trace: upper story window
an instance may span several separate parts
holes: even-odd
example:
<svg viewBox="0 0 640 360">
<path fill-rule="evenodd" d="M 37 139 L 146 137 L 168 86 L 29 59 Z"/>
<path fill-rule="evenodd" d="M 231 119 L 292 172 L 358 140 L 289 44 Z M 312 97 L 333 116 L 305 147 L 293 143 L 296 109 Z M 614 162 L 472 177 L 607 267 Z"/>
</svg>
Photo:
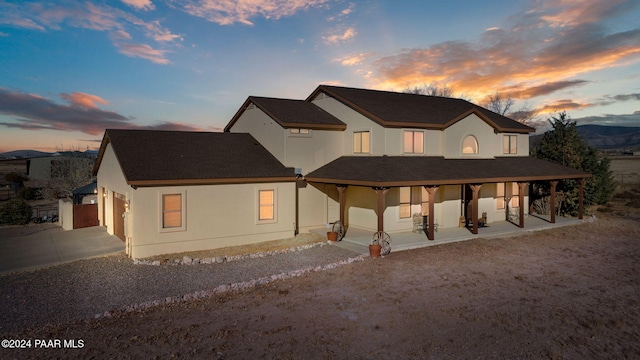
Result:
<svg viewBox="0 0 640 360">
<path fill-rule="evenodd" d="M 424 153 L 424 132 L 420 131 L 405 130 L 403 135 L 404 145 L 404 153 L 420 153 L 418 154 Z"/>
<path fill-rule="evenodd" d="M 462 153 L 465 154 L 477 154 L 479 153 L 478 148 L 478 144 L 477 139 L 472 135 L 466 136 L 462 144 Z"/>
<path fill-rule="evenodd" d="M 353 153 L 370 153 L 370 131 L 359 131 L 353 133 Z"/>
<path fill-rule="evenodd" d="M 289 129 L 290 134 L 301 134 L 306 135 L 310 134 L 310 129 L 300 128 L 291 128 Z"/>
<path fill-rule="evenodd" d="M 504 135 L 503 138 L 503 154 L 517 154 L 517 135 Z"/>
</svg>

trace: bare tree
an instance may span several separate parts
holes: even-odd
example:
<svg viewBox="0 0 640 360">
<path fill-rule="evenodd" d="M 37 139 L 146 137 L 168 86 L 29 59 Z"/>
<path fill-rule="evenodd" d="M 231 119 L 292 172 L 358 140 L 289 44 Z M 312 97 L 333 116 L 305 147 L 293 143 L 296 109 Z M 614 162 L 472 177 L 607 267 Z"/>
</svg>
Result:
<svg viewBox="0 0 640 360">
<path fill-rule="evenodd" d="M 487 99 L 484 104 L 484 107 L 494 112 L 504 116 L 509 113 L 509 111 L 514 104 L 514 100 L 512 99 L 510 95 L 504 96 L 501 92 L 496 92 L 495 94 L 489 95 Z"/>
<path fill-rule="evenodd" d="M 505 95 L 497 91 L 495 94 L 488 96 L 483 105 L 486 108 L 501 115 L 506 116 L 524 124 L 525 124 L 535 119 L 536 111 L 531 109 L 529 105 L 525 103 L 519 110 L 511 111 L 515 104 L 515 100 L 509 95 Z"/>
<path fill-rule="evenodd" d="M 425 84 L 421 87 L 407 88 L 402 92 L 414 94 L 431 96 L 448 97 L 453 97 L 453 88 L 445 84 L 441 85 L 437 83 L 432 83 L 428 84 Z"/>
</svg>

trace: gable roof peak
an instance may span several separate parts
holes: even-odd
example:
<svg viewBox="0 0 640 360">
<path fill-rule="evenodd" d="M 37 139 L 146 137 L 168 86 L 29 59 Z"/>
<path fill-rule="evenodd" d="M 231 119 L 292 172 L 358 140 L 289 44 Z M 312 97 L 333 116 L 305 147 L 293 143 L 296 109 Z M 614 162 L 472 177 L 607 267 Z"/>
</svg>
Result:
<svg viewBox="0 0 640 360">
<path fill-rule="evenodd" d="M 324 93 L 381 125 L 385 127 L 411 127 L 442 130 L 472 114 L 476 115 L 491 126 L 498 132 L 529 133 L 535 131 L 535 129 L 463 99 L 388 91 L 335 86 L 331 85 L 319 85 L 307 99 L 307 101 L 315 101 L 320 93 Z"/>
</svg>

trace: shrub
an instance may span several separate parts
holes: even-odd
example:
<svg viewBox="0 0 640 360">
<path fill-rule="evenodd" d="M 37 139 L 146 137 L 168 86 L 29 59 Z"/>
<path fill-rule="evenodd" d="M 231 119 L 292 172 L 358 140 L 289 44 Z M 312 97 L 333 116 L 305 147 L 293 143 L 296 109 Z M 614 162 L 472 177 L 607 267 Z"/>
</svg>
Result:
<svg viewBox="0 0 640 360">
<path fill-rule="evenodd" d="M 32 216 L 32 208 L 27 202 L 22 199 L 18 198 L 14 198 L 4 203 L 0 208 L 0 224 L 15 225 L 22 225 L 27 224 L 30 220 Z"/>
</svg>

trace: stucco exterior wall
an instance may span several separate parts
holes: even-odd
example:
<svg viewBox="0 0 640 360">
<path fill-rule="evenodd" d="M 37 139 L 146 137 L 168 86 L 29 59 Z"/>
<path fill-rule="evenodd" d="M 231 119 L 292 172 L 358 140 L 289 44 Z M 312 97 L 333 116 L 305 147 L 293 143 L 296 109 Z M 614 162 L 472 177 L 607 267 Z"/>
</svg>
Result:
<svg viewBox="0 0 640 360">
<path fill-rule="evenodd" d="M 269 183 L 267 184 L 247 184 L 182 186 L 138 188 L 135 192 L 131 204 L 129 221 L 135 221 L 135 225 L 132 229 L 131 244 L 131 256 L 135 258 L 147 257 L 160 254 L 200 250 L 248 244 L 287 238 L 294 235 L 295 209 L 295 183 Z M 184 198 L 184 221 L 183 228 L 176 230 L 162 228 L 162 194 L 182 194 Z M 276 221 L 258 221 L 258 191 L 262 189 L 274 189 L 276 193 Z"/>
<path fill-rule="evenodd" d="M 341 155 L 361 155 L 353 153 L 353 133 L 361 131 L 369 131 L 371 139 L 370 142 L 371 150 L 370 154 L 362 154 L 363 156 L 372 155 L 384 155 L 386 150 L 386 142 L 385 129 L 381 126 L 369 119 L 334 99 L 329 97 L 313 99 L 313 103 L 320 107 L 342 121 L 347 125 L 347 129 L 343 133 L 342 145 L 343 151 Z"/>
<path fill-rule="evenodd" d="M 106 191 L 106 196 L 98 196 L 98 213 L 100 224 L 107 227 L 107 231 L 110 235 L 114 233 L 113 220 L 113 200 L 114 192 L 125 195 L 127 199 L 131 199 L 133 189 L 128 185 L 110 143 L 106 147 L 97 175 L 97 184 L 98 188 L 103 187 Z M 101 211 L 104 207 L 104 213 Z M 125 227 L 125 235 L 127 230 Z"/>
<path fill-rule="evenodd" d="M 443 155 L 448 158 L 487 158 L 502 154 L 502 138 L 497 139 L 493 128 L 474 114 L 473 114 L 455 123 L 444 130 Z M 477 139 L 478 145 L 478 154 L 462 154 L 462 145 L 463 141 L 468 135 L 472 135 Z"/>
<path fill-rule="evenodd" d="M 285 133 L 282 127 L 257 107 L 245 110 L 230 130 L 235 133 L 249 133 L 265 147 L 270 153 L 287 166 L 292 166 L 283 162 L 286 158 L 285 153 Z"/>
</svg>

